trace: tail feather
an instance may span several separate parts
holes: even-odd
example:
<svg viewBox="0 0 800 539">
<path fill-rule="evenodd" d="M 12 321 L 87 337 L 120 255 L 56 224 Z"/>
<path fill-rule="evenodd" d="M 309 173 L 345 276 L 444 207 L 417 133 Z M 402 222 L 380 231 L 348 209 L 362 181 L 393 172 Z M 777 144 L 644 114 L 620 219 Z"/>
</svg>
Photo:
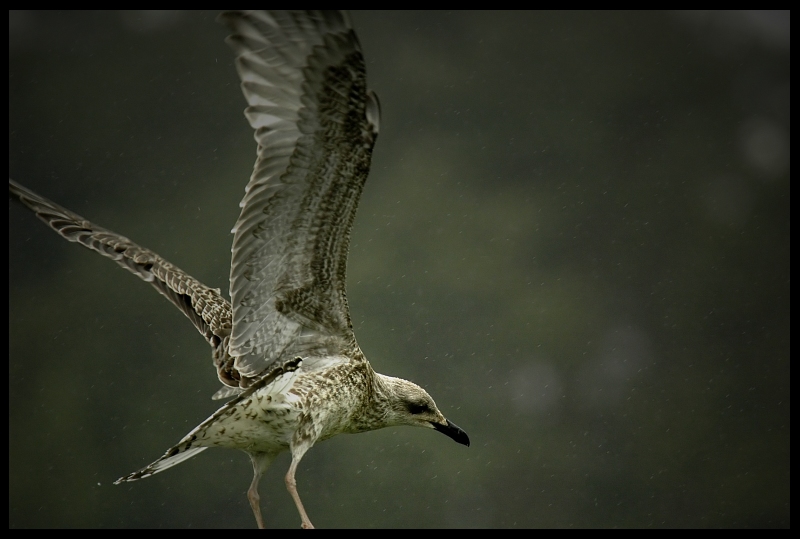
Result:
<svg viewBox="0 0 800 539">
<path fill-rule="evenodd" d="M 266 396 L 272 396 L 280 394 L 290 388 L 298 374 L 302 361 L 301 357 L 297 357 L 276 366 L 249 388 L 223 406 L 184 437 L 179 443 L 168 450 L 160 459 L 141 469 L 117 480 L 115 484 L 143 479 L 167 469 L 191 458 L 208 447 L 219 444 L 209 439 L 225 431 L 224 425 L 219 433 L 215 431 L 215 425 L 219 427 L 221 421 L 230 416 L 242 401 L 249 398 L 257 391 L 265 387 L 269 388 Z M 197 445 L 202 443 L 208 445 Z"/>
<path fill-rule="evenodd" d="M 170 449 L 164 456 L 147 466 L 139 470 L 121 478 L 113 483 L 116 484 L 143 479 L 167 469 L 193 457 L 208 447 L 189 447 L 189 444 L 183 443 Z M 182 450 L 181 446 L 186 446 Z"/>
</svg>

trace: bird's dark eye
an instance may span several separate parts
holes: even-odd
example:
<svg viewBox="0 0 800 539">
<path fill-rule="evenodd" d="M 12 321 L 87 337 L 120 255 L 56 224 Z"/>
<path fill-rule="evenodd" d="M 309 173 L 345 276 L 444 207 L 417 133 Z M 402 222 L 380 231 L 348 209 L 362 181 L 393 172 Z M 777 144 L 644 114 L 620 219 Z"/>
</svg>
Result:
<svg viewBox="0 0 800 539">
<path fill-rule="evenodd" d="M 409 412 L 413 415 L 420 414 L 429 411 L 429 407 L 423 403 L 408 403 L 407 407 Z"/>
</svg>

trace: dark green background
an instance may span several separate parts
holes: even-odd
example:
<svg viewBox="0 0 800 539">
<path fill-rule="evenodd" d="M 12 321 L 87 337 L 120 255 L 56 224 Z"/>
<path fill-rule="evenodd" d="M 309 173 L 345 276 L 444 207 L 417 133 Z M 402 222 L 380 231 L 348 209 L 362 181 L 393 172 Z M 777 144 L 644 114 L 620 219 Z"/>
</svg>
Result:
<svg viewBox="0 0 800 539">
<path fill-rule="evenodd" d="M 789 527 L 789 13 L 353 13 L 367 62 L 369 84 L 381 97 L 383 116 L 373 164 L 353 232 L 347 286 L 357 338 L 377 371 L 413 380 L 427 388 L 445 414 L 471 435 L 470 449 L 424 429 L 399 428 L 331 439 L 310 451 L 298 470 L 299 491 L 317 527 Z M 11 527 L 254 527 L 245 493 L 252 475 L 246 454 L 216 449 L 148 480 L 113 487 L 112 481 L 154 460 L 217 407 L 209 398 L 218 387 L 208 347 L 184 317 L 144 283 L 99 256 L 62 240 L 16 205 L 11 206 L 9 237 L 9 523 Z M 256 149 L 223 29 L 210 13 L 10 13 L 9 60 L 9 175 L 91 220 L 147 246 L 209 285 L 227 290 L 231 230 Z M 262 481 L 262 504 L 269 527 L 297 527 L 301 523 L 282 481 L 290 460 L 285 453 Z"/>
</svg>

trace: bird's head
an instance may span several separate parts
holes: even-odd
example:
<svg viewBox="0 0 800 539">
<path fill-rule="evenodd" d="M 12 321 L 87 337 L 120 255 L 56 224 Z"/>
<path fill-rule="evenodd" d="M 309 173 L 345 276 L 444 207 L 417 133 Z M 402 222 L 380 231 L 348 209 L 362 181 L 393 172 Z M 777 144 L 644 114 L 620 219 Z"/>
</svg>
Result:
<svg viewBox="0 0 800 539">
<path fill-rule="evenodd" d="M 414 383 L 398 378 L 378 374 L 386 404 L 386 426 L 394 426 L 405 425 L 432 428 L 446 435 L 461 444 L 469 446 L 470 442 L 466 433 L 456 425 L 444 417 L 429 394 L 423 389 Z"/>
</svg>

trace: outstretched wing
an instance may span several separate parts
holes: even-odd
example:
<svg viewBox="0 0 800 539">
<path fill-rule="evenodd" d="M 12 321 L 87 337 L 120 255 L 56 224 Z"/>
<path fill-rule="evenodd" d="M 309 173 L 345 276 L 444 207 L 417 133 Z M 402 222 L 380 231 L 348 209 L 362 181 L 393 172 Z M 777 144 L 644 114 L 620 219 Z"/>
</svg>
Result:
<svg viewBox="0 0 800 539">
<path fill-rule="evenodd" d="M 227 40 L 237 54 L 236 65 L 248 105 L 245 114 L 255 133 L 258 155 L 235 226 L 230 280 L 233 316 L 229 353 L 235 360 L 235 368 L 244 378 L 253 378 L 282 357 L 334 355 L 355 345 L 345 292 L 345 273 L 350 231 L 360 195 L 369 170 L 371 152 L 378 132 L 379 112 L 377 97 L 366 88 L 365 67 L 358 40 L 345 14 L 337 12 L 229 12 L 219 17 L 234 33 Z"/>
<path fill-rule="evenodd" d="M 221 354 L 218 349 L 224 346 L 224 340 L 231 332 L 231 307 L 227 300 L 222 297 L 219 290 L 209 288 L 149 250 L 139 246 L 127 238 L 96 225 L 76 214 L 37 194 L 9 179 L 9 195 L 26 206 L 53 230 L 69 241 L 78 243 L 107 257 L 152 285 L 155 289 L 181 310 L 215 349 L 215 357 Z"/>
</svg>

